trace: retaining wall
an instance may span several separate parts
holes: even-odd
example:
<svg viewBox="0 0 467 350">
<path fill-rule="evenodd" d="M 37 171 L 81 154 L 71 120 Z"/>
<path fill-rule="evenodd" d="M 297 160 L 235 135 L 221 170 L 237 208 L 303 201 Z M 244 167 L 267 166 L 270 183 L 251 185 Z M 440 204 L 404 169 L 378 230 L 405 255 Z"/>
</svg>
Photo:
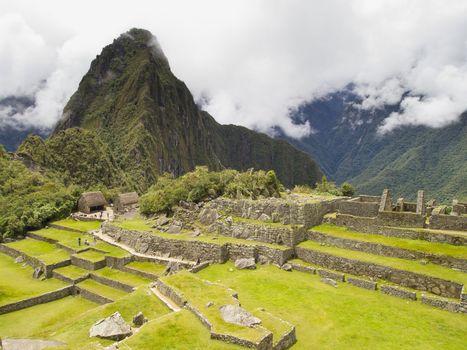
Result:
<svg viewBox="0 0 467 350">
<path fill-rule="evenodd" d="M 111 303 L 114 301 L 113 300 L 97 294 L 82 287 L 78 285 L 76 285 L 75 294 L 80 295 L 86 299 L 99 304 L 104 304 Z"/>
<path fill-rule="evenodd" d="M 460 303 L 444 299 L 422 295 L 421 298 L 421 303 L 445 310 L 447 311 L 459 313 L 467 313 L 465 309 L 463 308 L 462 307 Z"/>
<path fill-rule="evenodd" d="M 370 290 L 376 290 L 377 287 L 377 283 L 375 282 L 363 279 L 347 276 L 346 280 L 349 284 L 362 288 Z"/>
<path fill-rule="evenodd" d="M 431 215 L 428 227 L 434 229 L 462 230 L 467 232 L 467 215 L 456 216 L 452 215 L 446 215 L 441 214 L 437 215 Z"/>
<path fill-rule="evenodd" d="M 122 290 L 128 293 L 130 293 L 134 291 L 134 287 L 125 283 L 108 278 L 98 275 L 91 273 L 89 274 L 90 278 L 102 284 L 118 289 Z"/>
<path fill-rule="evenodd" d="M 121 270 L 121 271 L 130 273 L 152 280 L 157 280 L 159 276 L 155 274 L 139 270 L 127 266 L 123 266 L 121 267 L 117 267 L 117 269 Z"/>
<path fill-rule="evenodd" d="M 366 276 L 383 279 L 407 287 L 424 291 L 428 291 L 434 294 L 454 298 L 459 298 L 462 290 L 463 285 L 458 283 L 416 273 L 392 268 L 371 263 L 345 258 L 296 246 L 296 253 L 299 258 L 307 262 L 312 263 L 332 269 L 359 276 Z"/>
<path fill-rule="evenodd" d="M 382 293 L 393 296 L 405 299 L 414 300 L 418 299 L 417 298 L 416 293 L 411 291 L 405 290 L 394 286 L 388 285 L 383 285 L 385 284 L 379 286 L 379 288 Z"/>
<path fill-rule="evenodd" d="M 102 268 L 106 266 L 106 261 L 105 259 L 95 262 L 81 258 L 80 257 L 76 255 L 72 255 L 71 258 L 71 264 L 82 268 L 88 270 L 97 270 Z"/>
<path fill-rule="evenodd" d="M 365 217 L 375 217 L 378 215 L 379 203 L 379 197 L 376 197 L 377 201 L 376 202 L 362 201 L 360 197 L 349 200 L 339 202 L 337 207 L 338 213 L 348 214 Z"/>
<path fill-rule="evenodd" d="M 60 299 L 70 295 L 74 294 L 74 286 L 68 286 L 58 290 L 47 293 L 34 297 L 22 300 L 12 303 L 0 306 L 0 315 L 3 314 L 15 311 L 41 304 L 46 303 Z"/>
</svg>

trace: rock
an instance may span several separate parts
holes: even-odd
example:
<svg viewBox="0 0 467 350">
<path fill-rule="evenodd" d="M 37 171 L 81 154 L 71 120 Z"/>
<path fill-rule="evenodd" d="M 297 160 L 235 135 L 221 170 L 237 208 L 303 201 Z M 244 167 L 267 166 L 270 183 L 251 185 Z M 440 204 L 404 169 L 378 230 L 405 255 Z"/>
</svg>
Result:
<svg viewBox="0 0 467 350">
<path fill-rule="evenodd" d="M 41 276 L 43 272 L 41 268 L 39 267 L 38 267 L 34 269 L 32 277 L 35 279 L 37 279 Z"/>
<path fill-rule="evenodd" d="M 258 263 L 262 265 L 269 263 L 269 259 L 266 257 L 262 255 L 261 254 L 258 258 Z"/>
<path fill-rule="evenodd" d="M 240 258 L 235 261 L 235 267 L 238 269 L 256 269 L 255 259 L 253 258 Z"/>
<path fill-rule="evenodd" d="M 419 264 L 426 265 L 428 264 L 428 261 L 423 259 L 419 261 L 421 263 Z"/>
<path fill-rule="evenodd" d="M 15 258 L 15 263 L 23 263 L 24 261 L 24 260 L 23 256 L 20 255 Z"/>
<path fill-rule="evenodd" d="M 292 265 L 288 263 L 286 263 L 282 265 L 281 268 L 283 270 L 288 271 L 292 271 Z"/>
<path fill-rule="evenodd" d="M 195 228 L 191 233 L 192 238 L 193 237 L 197 237 L 201 234 L 201 230 L 199 228 Z"/>
<path fill-rule="evenodd" d="M 143 324 L 147 322 L 147 320 L 144 316 L 144 315 L 140 310 L 133 318 L 133 324 L 138 327 L 142 326 Z"/>
<path fill-rule="evenodd" d="M 216 209 L 204 208 L 200 213 L 198 218 L 200 222 L 204 225 L 210 225 L 214 223 L 219 217 L 219 215 Z"/>
<path fill-rule="evenodd" d="M 289 194 L 291 194 L 291 190 L 290 189 L 286 189 L 286 193 Z"/>
<path fill-rule="evenodd" d="M 171 225 L 167 230 L 166 232 L 168 233 L 175 234 L 179 234 L 181 232 L 182 228 L 181 226 L 175 225 Z"/>
<path fill-rule="evenodd" d="M 91 327 L 90 332 L 90 337 L 96 337 L 114 340 L 118 341 L 124 339 L 132 334 L 131 327 L 124 320 L 118 311 L 106 318 L 98 321 Z"/>
<path fill-rule="evenodd" d="M 219 310 L 224 321 L 230 323 L 242 326 L 252 327 L 261 323 L 261 320 L 257 318 L 252 315 L 246 310 L 237 305 L 228 304 L 230 305 L 225 305 L 221 306 Z"/>
<path fill-rule="evenodd" d="M 156 221 L 156 225 L 159 226 L 163 226 L 169 223 L 169 218 L 168 220 L 167 216 L 163 215 L 164 216 L 160 216 Z"/>
<path fill-rule="evenodd" d="M 183 269 L 183 266 L 178 262 L 171 262 L 173 261 L 169 262 L 165 270 L 164 271 L 164 275 L 168 276 L 176 273 Z"/>
<path fill-rule="evenodd" d="M 210 301 L 206 304 L 206 308 L 208 308 L 212 306 L 213 306 L 214 303 L 211 301 Z"/>
<path fill-rule="evenodd" d="M 182 208 L 189 210 L 193 210 L 194 204 L 186 202 L 187 201 L 181 200 L 180 199 L 179 206 Z"/>
<path fill-rule="evenodd" d="M 273 214 L 272 212 L 271 218 L 272 222 L 277 223 L 280 221 L 280 217 L 278 213 L 274 212 Z"/>
<path fill-rule="evenodd" d="M 228 216 L 225 220 L 226 224 L 229 226 L 231 226 L 233 222 L 233 218 L 230 216 Z"/>
<path fill-rule="evenodd" d="M 323 278 L 322 277 L 321 282 L 327 284 L 336 288 L 338 288 L 338 285 L 336 281 L 330 278 Z"/>
<path fill-rule="evenodd" d="M 271 221 L 271 217 L 268 215 L 264 213 L 262 213 L 258 218 L 258 220 L 266 222 L 267 221 Z"/>
</svg>

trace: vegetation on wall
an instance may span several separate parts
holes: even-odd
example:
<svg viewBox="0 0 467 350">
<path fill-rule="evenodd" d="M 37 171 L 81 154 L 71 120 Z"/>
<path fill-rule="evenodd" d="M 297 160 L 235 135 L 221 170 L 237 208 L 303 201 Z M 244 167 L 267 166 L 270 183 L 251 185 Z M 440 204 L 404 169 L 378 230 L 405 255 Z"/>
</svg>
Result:
<svg viewBox="0 0 467 350">
<path fill-rule="evenodd" d="M 353 196 L 355 192 L 353 185 L 348 182 L 344 182 L 339 188 L 334 181 L 328 181 L 327 177 L 323 175 L 320 182 L 316 182 L 315 188 L 305 185 L 298 185 L 294 187 L 293 192 L 297 193 L 314 194 L 330 194 L 336 196 Z"/>
<path fill-rule="evenodd" d="M 180 201 L 195 202 L 211 199 L 224 195 L 233 198 L 279 197 L 283 187 L 277 178 L 274 171 L 255 171 L 251 170 L 244 172 L 229 169 L 217 172 L 212 172 L 208 171 L 207 167 L 197 167 L 194 171 L 177 178 L 169 174 L 165 174 L 159 177 L 156 183 L 150 188 L 148 192 L 140 198 L 140 203 L 141 211 L 147 215 L 163 211 L 170 212 L 173 206 L 178 205 Z"/>
</svg>

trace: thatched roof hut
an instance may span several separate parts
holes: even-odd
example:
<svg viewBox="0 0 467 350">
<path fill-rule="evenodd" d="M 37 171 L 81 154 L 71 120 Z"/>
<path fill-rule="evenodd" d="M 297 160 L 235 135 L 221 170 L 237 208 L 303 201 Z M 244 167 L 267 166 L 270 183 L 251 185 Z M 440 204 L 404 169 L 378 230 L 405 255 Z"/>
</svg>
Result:
<svg viewBox="0 0 467 350">
<path fill-rule="evenodd" d="M 101 191 L 97 191 L 95 192 L 86 192 L 82 194 L 78 202 L 78 210 L 84 213 L 90 213 L 94 211 L 99 211 L 104 210 L 107 202 Z"/>
<path fill-rule="evenodd" d="M 127 193 L 124 193 L 120 194 L 115 198 L 114 202 L 114 206 L 118 211 L 122 211 L 126 209 L 127 208 L 134 208 L 138 206 L 139 202 L 139 197 L 137 193 L 135 192 L 131 192 Z"/>
</svg>

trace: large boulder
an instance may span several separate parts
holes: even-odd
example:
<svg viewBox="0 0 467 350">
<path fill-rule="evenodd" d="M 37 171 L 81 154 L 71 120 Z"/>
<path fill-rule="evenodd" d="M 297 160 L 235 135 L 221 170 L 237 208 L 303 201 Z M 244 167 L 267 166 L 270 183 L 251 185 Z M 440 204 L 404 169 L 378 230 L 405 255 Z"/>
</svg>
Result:
<svg viewBox="0 0 467 350">
<path fill-rule="evenodd" d="M 271 220 L 271 217 L 268 215 L 264 213 L 263 213 L 259 216 L 258 220 L 262 221 L 267 222 Z"/>
<path fill-rule="evenodd" d="M 138 312 L 133 318 L 133 324 L 138 327 L 142 326 L 147 320 L 142 312 Z"/>
<path fill-rule="evenodd" d="M 219 215 L 216 209 L 206 208 L 204 208 L 200 213 L 198 218 L 200 222 L 204 225 L 210 225 L 214 223 L 219 217 Z"/>
<path fill-rule="evenodd" d="M 178 262 L 170 261 L 167 265 L 166 269 L 165 269 L 163 274 L 167 276 L 173 275 L 174 274 L 182 270 L 183 268 L 182 264 L 181 264 Z"/>
<path fill-rule="evenodd" d="M 219 310 L 224 321 L 230 323 L 242 326 L 252 327 L 261 323 L 260 319 L 255 317 L 246 310 L 241 307 L 237 305 L 231 304 L 221 306 Z"/>
<path fill-rule="evenodd" d="M 235 261 L 235 267 L 238 269 L 256 269 L 255 259 L 253 258 L 240 258 Z"/>
<path fill-rule="evenodd" d="M 174 234 L 178 234 L 182 231 L 182 227 L 178 225 L 171 225 L 167 230 L 167 231 L 165 232 Z"/>
<path fill-rule="evenodd" d="M 128 325 L 122 317 L 118 311 L 106 318 L 102 319 L 98 321 L 91 327 L 90 332 L 90 337 L 96 337 L 118 341 L 123 339 L 131 335 L 132 333 L 130 325 Z"/>
</svg>

